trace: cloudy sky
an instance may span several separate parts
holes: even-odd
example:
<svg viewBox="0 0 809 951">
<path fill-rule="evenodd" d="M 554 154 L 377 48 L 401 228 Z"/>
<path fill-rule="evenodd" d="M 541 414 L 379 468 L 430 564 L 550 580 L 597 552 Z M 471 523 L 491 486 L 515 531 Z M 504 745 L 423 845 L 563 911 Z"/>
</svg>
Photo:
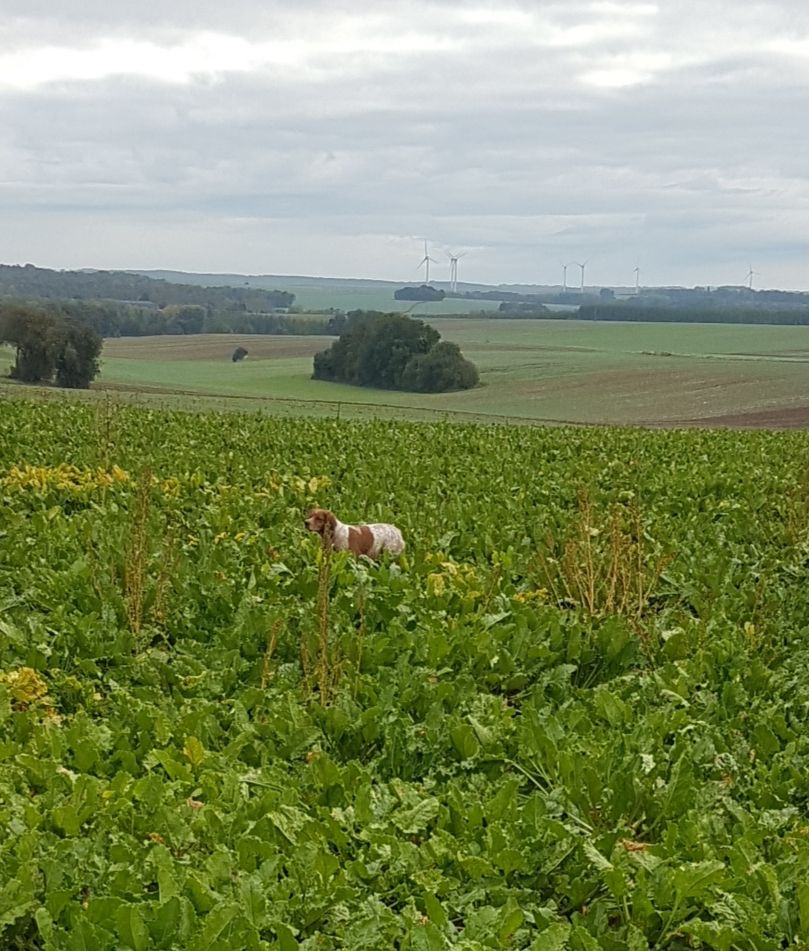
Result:
<svg viewBox="0 0 809 951">
<path fill-rule="evenodd" d="M 63 268 L 96 266 L 414 279 L 428 237 L 437 280 L 448 277 L 447 251 L 466 251 L 459 276 L 476 281 L 559 283 L 566 262 L 570 284 L 580 277 L 573 261 L 586 261 L 587 284 L 631 284 L 638 265 L 642 284 L 743 283 L 752 264 L 755 287 L 809 288 L 809 5 L 803 0 L 740 3 L 735 0 L 605 0 L 520 3 L 379 0 L 363 5 L 315 0 L 142 0 L 138 5 L 120 0 L 3 0 L 0 24 L 0 261 Z"/>
</svg>

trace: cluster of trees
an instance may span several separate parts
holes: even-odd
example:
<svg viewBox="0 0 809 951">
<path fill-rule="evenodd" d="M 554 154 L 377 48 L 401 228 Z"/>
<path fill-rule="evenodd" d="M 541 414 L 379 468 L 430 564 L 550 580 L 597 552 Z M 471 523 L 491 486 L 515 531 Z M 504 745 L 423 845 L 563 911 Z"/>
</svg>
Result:
<svg viewBox="0 0 809 951">
<path fill-rule="evenodd" d="M 346 328 L 330 348 L 315 355 L 313 378 L 323 380 L 344 382 L 356 385 L 419 392 L 440 392 L 471 388 L 479 382 L 477 368 L 464 358 L 456 344 L 441 340 L 438 332 L 424 322 L 401 315 L 357 311 L 349 315 Z"/>
<path fill-rule="evenodd" d="M 426 284 L 423 284 L 417 287 L 407 286 L 397 289 L 394 293 L 394 299 L 399 300 L 424 301 L 440 301 L 444 299 L 446 295 L 444 290 L 438 289 Z"/>
<path fill-rule="evenodd" d="M 337 333 L 330 330 L 330 316 L 312 317 L 272 313 L 224 312 L 199 305 L 170 305 L 161 309 L 153 305 L 129 304 L 106 300 L 83 300 L 71 299 L 42 301 L 20 300 L 8 302 L 25 307 L 48 307 L 87 325 L 102 337 L 123 337 L 171 334 L 224 333 L 277 335 L 301 335 Z"/>
<path fill-rule="evenodd" d="M 98 373 L 102 339 L 91 327 L 70 317 L 40 309 L 18 306 L 6 306 L 0 310 L 0 343 L 6 343 L 15 348 L 15 362 L 11 369 L 11 378 L 30 383 L 55 381 L 58 386 L 70 388 L 87 388 Z"/>
<path fill-rule="evenodd" d="M 23 266 L 0 265 L 0 296 L 24 298 L 50 298 L 151 303 L 159 307 L 194 304 L 220 311 L 235 311 L 262 312 L 291 308 L 296 295 L 286 291 L 272 290 L 246 285 L 241 287 L 180 284 L 123 271 L 57 271 L 28 264 Z"/>
<path fill-rule="evenodd" d="M 498 308 L 498 314 L 504 317 L 519 318 L 547 317 L 551 312 L 545 305 L 537 302 L 525 302 L 503 301 Z"/>
</svg>

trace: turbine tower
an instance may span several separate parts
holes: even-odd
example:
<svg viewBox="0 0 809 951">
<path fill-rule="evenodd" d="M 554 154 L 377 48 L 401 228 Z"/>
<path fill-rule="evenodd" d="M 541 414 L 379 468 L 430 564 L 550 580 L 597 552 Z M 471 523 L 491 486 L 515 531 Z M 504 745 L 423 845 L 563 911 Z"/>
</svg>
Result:
<svg viewBox="0 0 809 951">
<path fill-rule="evenodd" d="M 586 260 L 583 262 L 574 262 L 581 270 L 581 274 L 580 293 L 584 294 L 584 283 L 585 267 L 587 263 Z"/>
<path fill-rule="evenodd" d="M 640 285 L 639 282 L 640 268 L 637 264 L 634 269 L 635 279 L 635 291 L 636 295 L 639 294 L 639 289 Z"/>
<path fill-rule="evenodd" d="M 568 264 L 562 264 L 563 276 L 563 280 L 562 293 L 565 294 L 567 293 L 567 272 Z"/>
<path fill-rule="evenodd" d="M 450 289 L 451 293 L 457 293 L 458 273 L 458 261 L 464 256 L 466 252 L 458 254 L 447 253 L 450 261 Z"/>
<path fill-rule="evenodd" d="M 420 268 L 423 264 L 425 267 L 425 284 L 429 285 L 430 280 L 429 275 L 430 263 L 437 263 L 437 261 L 429 256 L 426 238 L 424 241 L 424 256 L 419 265 Z"/>
<path fill-rule="evenodd" d="M 753 290 L 753 278 L 755 273 L 751 264 L 748 272 L 746 276 L 747 285 L 749 290 Z"/>
</svg>

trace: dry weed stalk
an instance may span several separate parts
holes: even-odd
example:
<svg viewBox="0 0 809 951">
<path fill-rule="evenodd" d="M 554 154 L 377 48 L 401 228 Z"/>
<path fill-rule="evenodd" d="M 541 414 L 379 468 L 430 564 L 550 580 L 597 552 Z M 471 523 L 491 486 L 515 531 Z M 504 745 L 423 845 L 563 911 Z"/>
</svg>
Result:
<svg viewBox="0 0 809 951">
<path fill-rule="evenodd" d="M 263 657 L 261 679 L 261 689 L 266 690 L 272 675 L 271 668 L 272 658 L 276 649 L 279 635 L 283 622 L 280 618 L 275 621 L 268 633 L 266 646 Z"/>
<path fill-rule="evenodd" d="M 787 495 L 787 503 L 784 520 L 788 539 L 791 545 L 796 547 L 809 543 L 809 460 L 804 465 L 800 478 Z"/>
<path fill-rule="evenodd" d="M 105 471 L 110 468 L 110 455 L 116 441 L 117 409 L 114 405 L 108 392 L 103 400 L 96 404 L 95 411 L 95 424 L 96 450 L 100 464 Z"/>
<path fill-rule="evenodd" d="M 150 612 L 153 620 L 159 624 L 163 624 L 166 616 L 167 597 L 170 586 L 171 577 L 176 563 L 178 530 L 175 522 L 168 522 L 168 526 L 165 531 L 162 546 L 160 561 L 160 566 L 154 589 L 154 601 Z"/>
<path fill-rule="evenodd" d="M 364 590 L 360 590 L 357 595 L 357 607 L 359 618 L 356 641 L 356 651 L 354 660 L 355 672 L 353 693 L 356 700 L 356 698 L 359 688 L 360 675 L 363 649 L 364 645 L 366 617 L 365 610 L 365 594 Z"/>
<path fill-rule="evenodd" d="M 646 551 L 643 521 L 637 505 L 612 507 L 604 518 L 599 519 L 590 494 L 584 489 L 578 493 L 578 514 L 571 535 L 560 548 L 551 536 L 546 541 L 546 550 L 538 555 L 537 561 L 541 584 L 546 587 L 556 601 L 574 603 L 593 616 L 619 615 L 628 619 L 643 638 L 642 621 L 648 609 L 650 596 L 671 557 L 665 555 L 653 557 Z"/>
<path fill-rule="evenodd" d="M 318 583 L 316 601 L 316 655 L 313 659 L 308 638 L 304 635 L 301 640 L 301 662 L 305 683 L 310 691 L 316 683 L 321 705 L 328 705 L 341 678 L 342 666 L 337 650 L 332 643 L 330 635 L 330 589 L 333 542 L 331 531 L 327 528 L 323 533 L 321 540 L 321 556 L 318 573 Z"/>
<path fill-rule="evenodd" d="M 130 536 L 124 569 L 124 597 L 130 629 L 135 634 L 139 634 L 143 622 L 145 594 L 149 555 L 149 521 L 151 509 L 151 496 L 152 474 L 149 468 L 142 470 L 136 485 L 135 504 Z"/>
</svg>

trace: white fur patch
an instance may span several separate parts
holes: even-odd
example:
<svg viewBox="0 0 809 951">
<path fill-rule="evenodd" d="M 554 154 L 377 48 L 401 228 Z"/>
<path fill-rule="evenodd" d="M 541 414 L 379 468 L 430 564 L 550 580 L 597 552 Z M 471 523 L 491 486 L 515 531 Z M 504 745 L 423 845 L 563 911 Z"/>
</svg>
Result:
<svg viewBox="0 0 809 951">
<path fill-rule="evenodd" d="M 405 543 L 401 531 L 393 525 L 384 523 L 373 523 L 365 526 L 370 530 L 373 540 L 372 546 L 368 554 L 369 558 L 376 558 L 385 551 L 396 557 L 405 550 Z M 351 526 L 344 524 L 337 519 L 333 534 L 333 544 L 335 549 L 339 551 L 345 551 L 349 549 L 349 530 Z"/>
</svg>

